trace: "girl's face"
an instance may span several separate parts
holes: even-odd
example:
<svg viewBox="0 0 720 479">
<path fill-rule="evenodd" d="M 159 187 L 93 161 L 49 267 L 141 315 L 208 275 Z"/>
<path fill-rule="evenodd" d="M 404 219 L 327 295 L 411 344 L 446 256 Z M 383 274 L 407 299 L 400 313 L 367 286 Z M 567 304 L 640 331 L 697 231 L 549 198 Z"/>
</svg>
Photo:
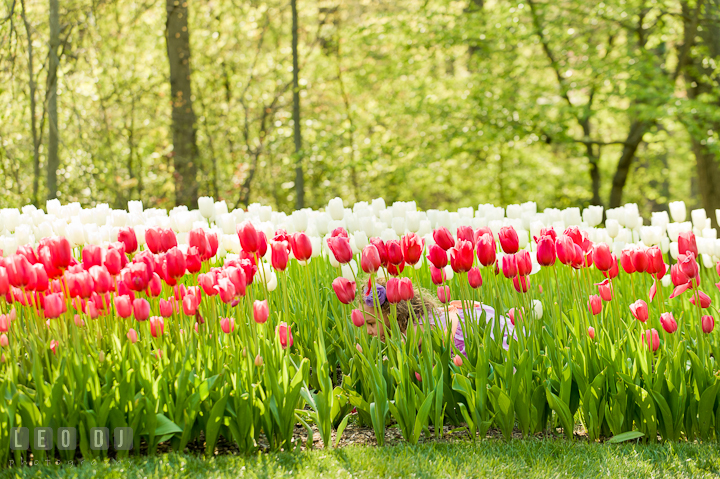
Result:
<svg viewBox="0 0 720 479">
<path fill-rule="evenodd" d="M 362 306 L 363 315 L 364 315 L 366 331 L 370 336 L 377 337 L 382 341 L 385 341 L 385 326 L 386 328 L 385 316 L 381 319 L 377 317 L 377 313 L 375 309 L 363 303 Z"/>
</svg>

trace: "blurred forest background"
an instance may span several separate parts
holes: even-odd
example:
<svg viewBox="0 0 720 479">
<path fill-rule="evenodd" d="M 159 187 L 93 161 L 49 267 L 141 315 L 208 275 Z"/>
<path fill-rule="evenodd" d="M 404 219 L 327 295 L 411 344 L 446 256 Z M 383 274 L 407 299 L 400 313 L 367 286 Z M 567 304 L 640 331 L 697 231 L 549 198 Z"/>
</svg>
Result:
<svg viewBox="0 0 720 479">
<path fill-rule="evenodd" d="M 636 201 L 643 212 L 665 208 L 669 200 L 682 199 L 693 207 L 720 208 L 720 0 L 462 0 L 62 0 L 0 0 L 0 206 L 43 205 L 47 198 L 124 207 L 129 199 L 142 199 L 146 206 L 193 205 L 202 194 L 226 200 L 231 208 L 258 201 L 286 211 L 302 206 L 320 207 L 336 195 L 352 201 L 382 196 L 388 201 L 415 199 L 421 208 L 470 206 L 486 201 L 502 205 L 535 199 L 541 207 L 599 204 L 609 207 Z"/>
</svg>

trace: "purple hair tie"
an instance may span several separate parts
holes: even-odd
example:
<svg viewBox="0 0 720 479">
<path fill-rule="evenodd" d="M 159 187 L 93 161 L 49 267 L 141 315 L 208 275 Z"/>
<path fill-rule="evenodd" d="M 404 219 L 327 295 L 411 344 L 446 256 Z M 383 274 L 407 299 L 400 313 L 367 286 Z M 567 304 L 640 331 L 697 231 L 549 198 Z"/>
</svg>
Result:
<svg viewBox="0 0 720 479">
<path fill-rule="evenodd" d="M 363 300 L 366 305 L 371 308 L 374 307 L 374 298 L 372 294 L 367 287 L 364 287 Z M 378 285 L 376 287 L 379 305 L 382 306 L 386 300 L 386 290 L 384 286 Z"/>
</svg>

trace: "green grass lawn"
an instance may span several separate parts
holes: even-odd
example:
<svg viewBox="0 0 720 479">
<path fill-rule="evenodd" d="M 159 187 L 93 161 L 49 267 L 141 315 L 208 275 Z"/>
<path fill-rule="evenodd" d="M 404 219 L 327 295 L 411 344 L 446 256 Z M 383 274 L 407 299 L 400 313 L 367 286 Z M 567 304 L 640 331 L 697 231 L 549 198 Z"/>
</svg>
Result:
<svg viewBox="0 0 720 479">
<path fill-rule="evenodd" d="M 498 440 L 488 440 L 474 444 L 467 442 L 445 443 L 429 443 L 417 446 L 399 445 L 382 448 L 355 446 L 329 451 L 319 450 L 297 453 L 262 454 L 251 457 L 224 455 L 207 460 L 200 456 L 176 454 L 134 458 L 117 462 L 86 463 L 76 467 L 44 466 L 40 467 L 7 469 L 0 471 L 1 477 L 100 477 L 104 479 L 199 477 L 226 478 L 245 477 L 329 478 L 360 477 L 364 478 L 393 477 L 459 478 L 466 477 L 636 477 L 640 478 L 663 477 L 720 477 L 720 449 L 719 445 L 675 444 L 651 445 L 629 444 L 593 444 L 577 441 L 526 439 L 508 443 Z"/>
</svg>

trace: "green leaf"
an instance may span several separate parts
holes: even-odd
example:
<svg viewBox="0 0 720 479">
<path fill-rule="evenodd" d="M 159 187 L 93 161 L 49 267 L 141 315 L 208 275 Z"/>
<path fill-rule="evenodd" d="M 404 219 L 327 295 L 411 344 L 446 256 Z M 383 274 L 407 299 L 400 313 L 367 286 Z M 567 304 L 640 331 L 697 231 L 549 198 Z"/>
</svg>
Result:
<svg viewBox="0 0 720 479">
<path fill-rule="evenodd" d="M 612 443 L 619 443 L 640 438 L 645 436 L 645 434 L 639 431 L 630 431 L 623 433 L 614 436 L 607 442 Z"/>
</svg>

